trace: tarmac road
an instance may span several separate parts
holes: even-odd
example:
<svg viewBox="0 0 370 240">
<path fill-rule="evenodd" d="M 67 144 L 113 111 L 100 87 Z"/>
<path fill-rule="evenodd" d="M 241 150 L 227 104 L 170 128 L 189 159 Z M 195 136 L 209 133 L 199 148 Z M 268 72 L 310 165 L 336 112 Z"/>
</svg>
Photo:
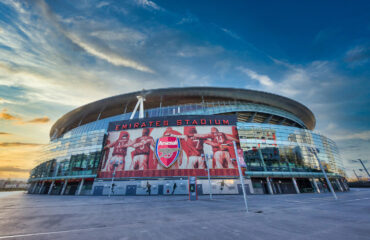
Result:
<svg viewBox="0 0 370 240">
<path fill-rule="evenodd" d="M 22 192 L 0 195 L 0 239 L 150 239 L 248 239 L 344 239 L 370 239 L 370 189 L 351 189 L 351 192 L 337 193 L 338 197 L 336 202 L 330 193 L 320 194 L 258 195 L 248 195 L 249 213 L 246 212 L 242 195 L 222 195 L 214 196 L 214 200 L 210 201 L 208 196 L 201 196 L 198 201 L 188 201 L 186 196 L 134 196 L 130 197 L 64 196 L 29 195 Z"/>
</svg>

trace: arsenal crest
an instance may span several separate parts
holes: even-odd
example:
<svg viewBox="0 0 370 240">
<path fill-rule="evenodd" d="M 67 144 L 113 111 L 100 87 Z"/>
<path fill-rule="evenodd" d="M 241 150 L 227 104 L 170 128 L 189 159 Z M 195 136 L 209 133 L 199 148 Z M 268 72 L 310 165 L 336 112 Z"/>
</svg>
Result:
<svg viewBox="0 0 370 240">
<path fill-rule="evenodd" d="M 156 140 L 156 154 L 157 158 L 162 165 L 166 168 L 168 168 L 173 164 L 175 163 L 180 153 L 180 142 L 178 138 L 176 137 L 168 136 L 170 137 L 162 137 Z"/>
</svg>

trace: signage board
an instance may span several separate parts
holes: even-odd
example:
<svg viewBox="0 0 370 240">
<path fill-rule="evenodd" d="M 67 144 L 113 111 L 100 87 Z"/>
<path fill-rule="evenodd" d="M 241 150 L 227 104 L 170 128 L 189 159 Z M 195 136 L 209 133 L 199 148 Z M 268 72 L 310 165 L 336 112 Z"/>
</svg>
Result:
<svg viewBox="0 0 370 240">
<path fill-rule="evenodd" d="M 212 156 L 210 163 L 210 174 L 214 176 L 232 176 L 237 175 L 237 166 L 235 161 L 231 161 L 237 157 L 233 147 L 233 141 L 239 142 L 235 115 L 221 116 L 209 115 L 211 116 L 176 116 L 157 118 L 150 118 L 113 122 L 109 124 L 108 133 L 103 150 L 103 157 L 98 178 L 110 178 L 115 169 L 116 173 L 115 177 L 155 177 L 178 176 L 206 176 L 206 164 L 202 154 L 207 154 Z"/>
</svg>

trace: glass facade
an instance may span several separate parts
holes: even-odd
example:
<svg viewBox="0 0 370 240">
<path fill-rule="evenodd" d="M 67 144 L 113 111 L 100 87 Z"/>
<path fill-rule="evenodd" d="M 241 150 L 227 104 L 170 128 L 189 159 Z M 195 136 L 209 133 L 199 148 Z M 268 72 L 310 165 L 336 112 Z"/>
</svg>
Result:
<svg viewBox="0 0 370 240">
<path fill-rule="evenodd" d="M 257 104 L 235 101 L 219 101 L 215 102 L 207 102 L 190 104 L 171 106 L 154 108 L 145 110 L 144 117 L 159 117 L 163 116 L 186 115 L 208 115 L 237 112 L 257 112 L 270 114 L 283 117 L 297 123 L 303 127 L 304 127 L 304 123 L 299 118 L 288 112 L 274 107 Z M 70 130 L 63 136 L 66 137 L 92 131 L 101 130 L 105 131 L 108 127 L 109 122 L 115 121 L 126 120 L 130 119 L 131 113 L 126 113 L 102 119 L 97 119 L 97 121 L 91 122 Z M 138 118 L 138 111 L 134 117 L 134 118 Z"/>
<path fill-rule="evenodd" d="M 306 172 L 321 173 L 317 157 L 321 162 L 325 171 L 332 175 L 339 175 L 344 176 L 344 167 L 336 145 L 333 141 L 324 136 L 309 130 L 291 127 L 267 124 L 243 123 L 238 122 L 238 130 L 241 147 L 244 152 L 244 156 L 247 166 L 247 171 L 266 172 Z M 317 156 L 313 153 L 313 150 L 318 152 Z"/>
<path fill-rule="evenodd" d="M 238 122 L 238 128 L 241 145 L 243 149 L 248 172 L 309 172 L 314 173 L 320 171 L 316 157 L 310 151 L 311 147 L 319 150 L 318 156 L 328 174 L 338 174 L 344 176 L 343 165 L 335 143 L 329 139 L 317 133 L 305 129 L 304 124 L 299 118 L 288 112 L 273 107 L 257 104 L 234 101 L 218 102 L 207 102 L 166 107 L 162 107 L 145 110 L 145 117 L 152 117 L 178 115 L 204 115 L 223 114 L 239 112 L 260 112 L 283 117 L 297 123 L 301 128 L 278 125 L 248 122 Z M 59 138 L 54 138 L 45 149 L 39 165 L 32 170 L 30 179 L 52 179 L 82 176 L 88 176 L 95 177 L 100 164 L 102 147 L 109 122 L 129 119 L 132 113 L 125 113 L 120 115 L 98 120 L 72 129 Z"/>
<path fill-rule="evenodd" d="M 62 137 L 51 141 L 44 149 L 42 158 L 40 159 L 42 163 L 32 170 L 30 178 L 32 179 L 37 178 L 55 178 L 69 176 L 94 176 L 97 172 L 101 157 L 101 153 L 105 130 L 95 130 L 82 133 L 66 134 Z"/>
</svg>

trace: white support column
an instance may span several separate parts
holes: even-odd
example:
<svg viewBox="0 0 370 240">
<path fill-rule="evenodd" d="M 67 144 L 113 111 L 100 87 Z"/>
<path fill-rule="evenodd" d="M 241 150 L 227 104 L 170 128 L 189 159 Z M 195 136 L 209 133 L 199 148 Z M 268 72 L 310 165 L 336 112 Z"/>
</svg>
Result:
<svg viewBox="0 0 370 240">
<path fill-rule="evenodd" d="M 140 103 L 140 101 L 138 101 L 137 104 L 136 104 L 134 109 L 130 117 L 130 119 L 133 119 L 136 113 Z"/>
<path fill-rule="evenodd" d="M 62 190 L 60 194 L 61 195 L 63 195 L 65 191 L 66 187 L 68 183 L 68 180 L 65 180 Z"/>
<path fill-rule="evenodd" d="M 348 186 L 345 181 L 344 182 L 342 178 L 340 181 L 342 182 L 345 189 L 343 190 L 348 191 L 349 190 Z"/>
<path fill-rule="evenodd" d="M 31 194 L 34 194 L 36 190 L 38 183 L 39 182 L 34 182 L 33 188 L 32 189 Z"/>
<path fill-rule="evenodd" d="M 84 179 L 82 179 L 78 187 L 78 189 L 76 193 L 76 195 L 80 195 L 81 191 L 83 187 L 84 181 Z"/>
<path fill-rule="evenodd" d="M 145 97 L 143 96 L 137 96 L 138 101 L 130 117 L 130 119 L 133 119 L 139 107 L 139 117 L 140 119 L 145 117 L 144 114 L 144 105 Z"/>
<path fill-rule="evenodd" d="M 268 187 L 269 194 L 273 195 L 273 192 L 270 179 L 269 177 L 266 177 L 266 180 Z"/>
<path fill-rule="evenodd" d="M 43 188 L 45 183 L 45 181 L 43 181 L 40 188 L 38 192 L 38 194 L 41 194 Z"/>
<path fill-rule="evenodd" d="M 142 118 L 144 118 L 144 106 L 143 101 L 145 100 L 142 96 L 140 99 L 140 107 L 139 116 L 140 120 Z"/>
<path fill-rule="evenodd" d="M 320 190 L 315 179 L 316 178 L 312 178 L 311 180 L 314 186 L 315 190 L 316 193 L 320 193 Z"/>
<path fill-rule="evenodd" d="M 295 178 L 293 176 L 292 181 L 294 186 L 297 194 L 300 194 L 300 190 L 299 189 Z"/>
<path fill-rule="evenodd" d="M 32 194 L 31 190 L 32 192 L 34 185 L 35 184 L 31 182 L 28 188 L 28 192 L 27 190 L 28 194 Z"/>
<path fill-rule="evenodd" d="M 48 191 L 48 195 L 50 195 L 55 183 L 55 180 L 53 180 L 50 186 Z"/>
<path fill-rule="evenodd" d="M 335 179 L 337 184 L 340 191 L 343 192 L 344 191 L 338 179 L 337 178 Z"/>
</svg>

